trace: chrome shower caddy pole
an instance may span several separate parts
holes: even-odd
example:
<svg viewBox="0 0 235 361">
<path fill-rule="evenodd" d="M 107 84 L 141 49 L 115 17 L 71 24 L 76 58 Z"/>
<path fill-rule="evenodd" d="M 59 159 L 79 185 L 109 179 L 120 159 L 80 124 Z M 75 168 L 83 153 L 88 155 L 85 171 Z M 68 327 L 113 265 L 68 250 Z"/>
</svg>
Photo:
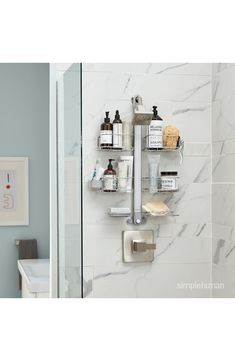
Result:
<svg viewBox="0 0 235 361">
<path fill-rule="evenodd" d="M 133 223 L 137 225 L 139 225 L 145 222 L 146 221 L 142 214 L 142 126 L 140 125 L 135 125 L 134 128 L 134 186 L 133 207 Z"/>
<path fill-rule="evenodd" d="M 142 105 L 142 97 L 138 95 L 134 97 L 133 96 L 132 100 L 134 115 L 134 185 L 133 208 L 133 215 L 132 219 L 129 219 L 128 222 L 136 225 L 140 225 L 146 222 L 146 216 L 143 216 L 142 207 L 142 125 L 150 124 L 151 118 L 151 113 L 143 112 Z"/>
</svg>

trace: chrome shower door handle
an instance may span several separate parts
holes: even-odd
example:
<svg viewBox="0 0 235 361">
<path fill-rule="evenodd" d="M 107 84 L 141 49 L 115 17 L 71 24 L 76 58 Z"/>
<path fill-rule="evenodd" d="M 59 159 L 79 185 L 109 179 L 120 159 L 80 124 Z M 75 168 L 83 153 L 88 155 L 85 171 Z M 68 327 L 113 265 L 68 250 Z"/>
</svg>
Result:
<svg viewBox="0 0 235 361">
<path fill-rule="evenodd" d="M 156 244 L 154 243 L 146 243 L 145 241 L 141 240 L 132 240 L 131 244 L 132 252 L 144 252 L 148 250 L 155 250 L 156 248 Z"/>
</svg>

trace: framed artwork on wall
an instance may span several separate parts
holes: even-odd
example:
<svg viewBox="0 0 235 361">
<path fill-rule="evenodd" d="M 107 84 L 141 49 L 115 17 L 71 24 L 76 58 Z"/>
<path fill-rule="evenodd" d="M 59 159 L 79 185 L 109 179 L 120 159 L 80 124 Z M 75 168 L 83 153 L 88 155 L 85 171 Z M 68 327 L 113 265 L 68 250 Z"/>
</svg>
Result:
<svg viewBox="0 0 235 361">
<path fill-rule="evenodd" d="M 0 157 L 0 226 L 10 226 L 29 225 L 29 199 L 28 164 L 28 157 Z"/>
</svg>

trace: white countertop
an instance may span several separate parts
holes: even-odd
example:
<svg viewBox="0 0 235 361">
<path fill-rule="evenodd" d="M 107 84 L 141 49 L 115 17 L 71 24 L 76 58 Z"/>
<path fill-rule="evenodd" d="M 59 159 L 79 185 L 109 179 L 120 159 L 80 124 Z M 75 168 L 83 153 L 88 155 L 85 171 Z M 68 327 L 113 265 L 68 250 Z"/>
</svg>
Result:
<svg viewBox="0 0 235 361">
<path fill-rule="evenodd" d="M 48 293 L 50 290 L 50 260 L 48 259 L 27 259 L 25 260 L 18 260 L 18 268 L 21 275 L 24 280 L 25 280 L 28 290 L 33 293 L 46 292 Z"/>
</svg>

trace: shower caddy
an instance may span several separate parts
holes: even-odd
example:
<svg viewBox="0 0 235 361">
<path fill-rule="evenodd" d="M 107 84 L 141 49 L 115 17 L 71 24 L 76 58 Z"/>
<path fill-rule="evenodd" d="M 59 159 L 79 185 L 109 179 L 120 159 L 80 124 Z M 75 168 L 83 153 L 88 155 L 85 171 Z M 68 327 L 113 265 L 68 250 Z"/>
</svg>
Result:
<svg viewBox="0 0 235 361">
<path fill-rule="evenodd" d="M 99 137 L 98 140 L 98 150 L 105 152 L 125 152 L 129 151 L 133 153 L 133 196 L 133 211 L 132 216 L 127 219 L 128 224 L 140 225 L 146 222 L 146 212 L 143 212 L 142 207 L 142 191 L 148 191 L 148 188 L 142 187 L 142 183 L 149 180 L 149 177 L 142 177 L 142 151 L 153 152 L 158 153 L 175 152 L 179 152 L 182 163 L 183 157 L 184 141 L 180 139 L 180 141 L 176 148 L 167 148 L 152 150 L 146 148 L 142 146 L 142 125 L 148 125 L 150 122 L 152 113 L 135 111 L 136 107 L 141 103 L 142 105 L 142 97 L 138 95 L 132 98 L 135 120 L 137 119 L 136 124 L 133 125 L 133 138 L 134 136 L 133 146 L 129 149 L 114 149 L 111 147 L 103 149 L 99 145 Z M 159 189 L 158 192 L 169 193 L 175 192 L 179 189 L 169 190 L 163 190 Z M 102 188 L 97 191 L 102 192 Z M 119 193 L 118 189 L 115 193 Z M 179 178 L 177 175 L 175 178 Z M 119 215 L 120 218 L 123 215 Z M 124 214 L 123 217 L 127 217 Z M 127 193 L 129 191 L 124 191 Z"/>
</svg>

